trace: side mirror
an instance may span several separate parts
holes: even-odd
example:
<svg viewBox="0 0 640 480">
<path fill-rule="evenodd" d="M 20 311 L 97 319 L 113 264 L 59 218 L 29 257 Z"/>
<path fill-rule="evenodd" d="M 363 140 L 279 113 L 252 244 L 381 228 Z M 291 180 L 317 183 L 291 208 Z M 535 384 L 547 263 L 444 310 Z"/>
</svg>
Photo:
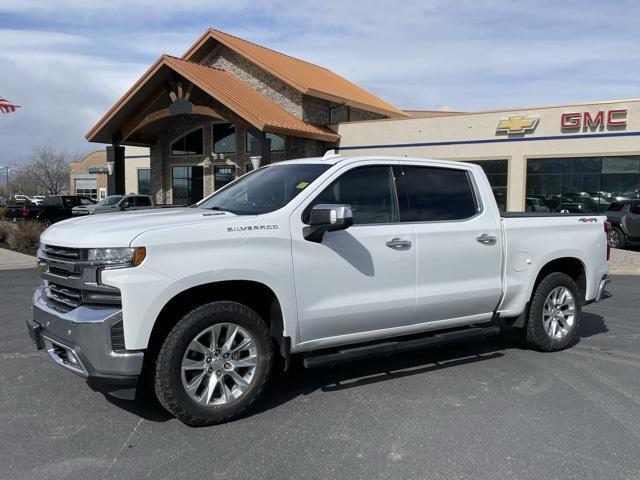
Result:
<svg viewBox="0 0 640 480">
<path fill-rule="evenodd" d="M 130 204 L 129 205 L 129 201 L 123 201 L 120 205 L 120 209 L 123 210 L 129 208 Z"/>
<path fill-rule="evenodd" d="M 309 226 L 304 227 L 303 231 L 303 235 L 306 240 L 318 243 L 322 242 L 323 237 L 325 232 L 343 230 L 353 225 L 353 214 L 350 206 L 341 204 L 318 204 L 313 207 L 310 213 L 309 222 Z"/>
</svg>

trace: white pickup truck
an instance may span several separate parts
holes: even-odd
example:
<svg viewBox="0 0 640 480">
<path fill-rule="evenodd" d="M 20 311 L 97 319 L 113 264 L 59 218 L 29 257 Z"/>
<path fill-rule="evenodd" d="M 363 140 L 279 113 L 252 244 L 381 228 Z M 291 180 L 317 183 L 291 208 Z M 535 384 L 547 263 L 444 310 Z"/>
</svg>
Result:
<svg viewBox="0 0 640 480">
<path fill-rule="evenodd" d="M 544 352 L 563 349 L 577 340 L 582 305 L 607 297 L 608 251 L 605 217 L 592 214 L 500 213 L 481 167 L 459 162 L 387 157 L 326 157 L 286 161 L 260 168 L 240 178 L 190 208 L 108 214 L 67 220 L 53 225 L 42 234 L 38 258 L 43 281 L 33 296 L 33 319 L 28 321 L 29 332 L 39 348 L 46 348 L 54 362 L 82 376 L 108 393 L 123 397 L 131 396 L 141 376 L 149 374 L 161 405 L 183 422 L 195 426 L 225 422 L 245 412 L 262 394 L 277 363 L 287 368 L 291 354 L 300 354 L 306 368 L 494 335 L 504 323 L 520 327 L 529 345 Z"/>
</svg>

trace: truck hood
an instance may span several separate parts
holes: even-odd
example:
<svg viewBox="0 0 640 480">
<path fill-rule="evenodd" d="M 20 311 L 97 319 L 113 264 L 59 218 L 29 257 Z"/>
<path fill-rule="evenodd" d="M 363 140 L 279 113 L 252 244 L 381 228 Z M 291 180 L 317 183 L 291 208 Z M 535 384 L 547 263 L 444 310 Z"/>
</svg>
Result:
<svg viewBox="0 0 640 480">
<path fill-rule="evenodd" d="M 48 228 L 41 236 L 41 243 L 78 248 L 117 247 L 127 247 L 136 236 L 149 230 L 174 226 L 225 220 L 236 218 L 236 214 L 197 208 L 161 208 L 157 209 L 113 213 L 72 218 L 55 224 Z"/>
</svg>

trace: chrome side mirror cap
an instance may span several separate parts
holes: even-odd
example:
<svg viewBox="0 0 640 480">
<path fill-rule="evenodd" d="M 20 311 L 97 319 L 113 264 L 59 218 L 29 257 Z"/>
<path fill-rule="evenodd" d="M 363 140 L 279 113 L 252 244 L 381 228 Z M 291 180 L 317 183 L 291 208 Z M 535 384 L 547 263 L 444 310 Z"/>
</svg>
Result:
<svg viewBox="0 0 640 480">
<path fill-rule="evenodd" d="M 338 204 L 318 204 L 313 207 L 310 213 L 309 220 L 309 226 L 303 228 L 303 237 L 307 240 L 319 243 L 322 241 L 325 232 L 343 230 L 353 225 L 353 213 L 350 205 Z"/>
</svg>

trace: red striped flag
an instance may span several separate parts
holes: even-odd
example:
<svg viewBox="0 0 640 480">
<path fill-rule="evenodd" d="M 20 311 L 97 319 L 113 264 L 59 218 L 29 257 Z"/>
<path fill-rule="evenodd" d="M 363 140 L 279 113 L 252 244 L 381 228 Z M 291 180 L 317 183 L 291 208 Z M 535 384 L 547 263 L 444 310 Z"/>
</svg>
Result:
<svg viewBox="0 0 640 480">
<path fill-rule="evenodd" d="M 21 107 L 20 106 L 12 104 L 7 100 L 1 97 L 0 98 L 0 112 L 5 113 L 15 112 L 17 108 Z"/>
</svg>

